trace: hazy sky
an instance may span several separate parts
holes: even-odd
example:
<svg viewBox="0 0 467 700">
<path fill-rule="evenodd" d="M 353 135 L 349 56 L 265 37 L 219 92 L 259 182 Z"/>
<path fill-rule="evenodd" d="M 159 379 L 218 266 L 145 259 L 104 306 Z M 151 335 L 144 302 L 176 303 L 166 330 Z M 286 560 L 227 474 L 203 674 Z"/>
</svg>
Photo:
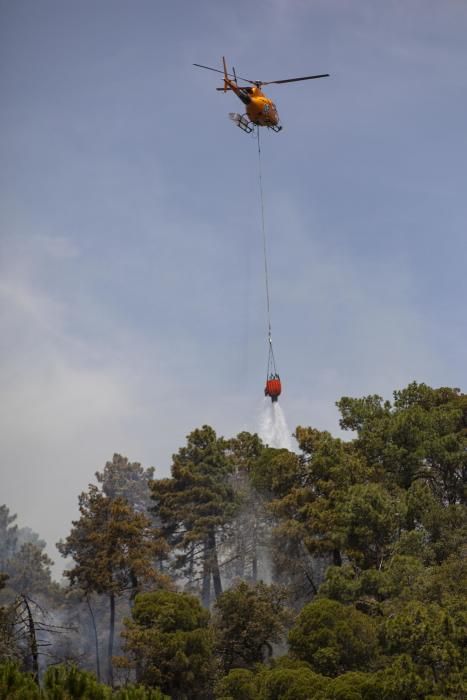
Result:
<svg viewBox="0 0 467 700">
<path fill-rule="evenodd" d="M 0 107 L 1 501 L 50 543 L 67 536 L 79 494 L 115 451 L 155 468 L 157 476 L 168 475 L 172 457 L 191 430 L 207 422 L 223 435 L 257 429 L 267 358 L 265 305 L 255 140 L 237 129 L 226 115 L 242 107 L 233 95 L 216 92 L 220 76 L 191 67 L 194 62 L 220 67 L 223 53 L 240 75 L 265 81 L 329 71 L 330 79 L 270 87 L 285 129 L 279 134 L 262 132 L 266 224 L 268 234 L 273 340 L 284 389 L 281 404 L 292 430 L 298 424 L 338 431 L 335 401 L 342 395 L 384 394 L 415 379 L 434 385 L 466 386 L 467 202 L 467 4 L 454 0 L 235 0 L 135 0 L 0 0 Z"/>
</svg>

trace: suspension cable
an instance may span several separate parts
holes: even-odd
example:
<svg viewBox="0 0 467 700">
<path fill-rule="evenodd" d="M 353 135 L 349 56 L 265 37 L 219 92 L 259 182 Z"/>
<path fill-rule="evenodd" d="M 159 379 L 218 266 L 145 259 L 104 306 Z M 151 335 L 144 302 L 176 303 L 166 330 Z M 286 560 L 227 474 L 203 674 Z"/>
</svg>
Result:
<svg viewBox="0 0 467 700">
<path fill-rule="evenodd" d="M 264 208 L 264 203 L 262 179 L 262 165 L 260 139 L 260 128 L 258 125 L 256 128 L 257 135 L 258 155 L 258 165 L 259 185 L 261 209 L 261 219 L 264 265 L 265 284 L 266 294 L 267 317 L 268 329 L 268 358 L 266 380 L 271 376 L 278 377 L 272 343 L 271 330 L 270 299 L 267 248 Z"/>
<path fill-rule="evenodd" d="M 260 142 L 260 126 L 256 127 L 257 134 L 258 156 L 258 163 L 259 185 L 261 209 L 261 218 L 264 262 L 265 284 L 266 291 L 267 313 L 269 343 L 272 348 L 271 339 L 271 328 L 270 309 L 269 286 L 269 282 L 267 258 L 266 233 L 265 228 L 264 203 L 263 198 L 262 173 L 261 151 Z"/>
</svg>

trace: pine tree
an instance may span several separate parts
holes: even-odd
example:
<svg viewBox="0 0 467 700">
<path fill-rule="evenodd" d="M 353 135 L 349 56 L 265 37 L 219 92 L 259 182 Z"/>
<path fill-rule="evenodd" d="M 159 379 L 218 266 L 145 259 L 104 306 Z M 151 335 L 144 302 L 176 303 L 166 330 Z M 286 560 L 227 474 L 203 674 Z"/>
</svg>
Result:
<svg viewBox="0 0 467 700">
<path fill-rule="evenodd" d="M 136 512 L 143 513 L 149 515 L 148 510 L 152 506 L 150 489 L 149 485 L 154 476 L 154 467 L 144 469 L 139 462 L 130 462 L 127 457 L 115 453 L 111 461 L 106 462 L 103 471 L 95 473 L 96 479 L 101 486 L 101 492 L 110 499 L 122 498 L 126 500 Z"/>
<path fill-rule="evenodd" d="M 261 572 L 260 567 L 266 551 L 270 549 L 270 539 L 271 527 L 273 519 L 267 508 L 267 499 L 253 486 L 252 477 L 256 466 L 266 449 L 257 434 L 242 432 L 228 442 L 228 457 L 232 466 L 231 481 L 238 507 L 236 512 L 226 531 L 227 538 L 225 547 L 227 559 L 225 566 L 226 573 L 229 577 L 256 582 Z"/>
<path fill-rule="evenodd" d="M 10 515 L 9 508 L 5 505 L 0 505 L 0 572 L 4 572 L 7 562 L 15 553 L 17 549 L 18 531 L 18 526 L 14 523 L 18 515 Z"/>
<path fill-rule="evenodd" d="M 114 640 L 116 599 L 126 592 L 135 588 L 135 579 L 140 587 L 144 582 L 161 583 L 161 577 L 152 566 L 156 545 L 152 537 L 151 522 L 145 515 L 135 512 L 123 498 L 111 499 L 102 494 L 96 486 L 90 485 L 88 491 L 81 494 L 79 498 L 80 519 L 74 522 L 70 534 L 64 542 L 58 543 L 57 547 L 63 556 L 71 556 L 76 564 L 64 573 L 72 584 L 77 584 L 87 593 L 95 593 L 108 595 L 110 613 L 108 643 L 108 682 L 113 685 L 113 671 L 112 660 Z"/>
<path fill-rule="evenodd" d="M 205 426 L 188 434 L 186 447 L 182 447 L 173 457 L 172 477 L 152 482 L 152 496 L 155 502 L 155 512 L 160 517 L 164 530 L 175 551 L 175 566 L 195 588 L 200 579 L 203 604 L 208 607 L 211 600 L 211 583 L 216 597 L 222 592 L 222 585 L 218 549 L 225 525 L 235 512 L 234 494 L 230 480 L 232 466 L 226 455 L 227 443 L 223 438 L 218 438 L 212 427 Z"/>
<path fill-rule="evenodd" d="M 126 657 L 119 659 L 120 666 L 136 669 L 138 681 L 149 687 L 159 687 L 174 700 L 208 700 L 211 696 L 210 689 L 214 668 L 212 634 L 208 627 L 209 613 L 192 594 L 166 591 L 137 594 L 131 620 L 126 620 L 123 634 Z"/>
</svg>

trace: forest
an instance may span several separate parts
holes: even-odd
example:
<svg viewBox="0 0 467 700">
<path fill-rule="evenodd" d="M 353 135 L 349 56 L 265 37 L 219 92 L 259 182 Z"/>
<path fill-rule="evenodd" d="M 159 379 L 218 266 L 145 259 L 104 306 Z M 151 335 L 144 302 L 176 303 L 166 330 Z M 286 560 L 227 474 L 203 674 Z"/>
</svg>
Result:
<svg viewBox="0 0 467 700">
<path fill-rule="evenodd" d="M 156 471 L 115 453 L 78 497 L 79 513 L 67 536 L 56 545 L 65 569 L 62 582 L 53 581 L 45 542 L 31 529 L 19 526 L 7 503 L 0 507 L 0 698 L 167 700 L 461 700 L 467 696 L 466 659 L 467 395 L 455 388 L 435 388 L 413 382 L 387 400 L 377 395 L 337 400 L 340 417 L 340 438 L 312 427 L 295 428 L 295 451 L 271 448 L 248 431 L 226 439 L 206 425 L 192 431 L 172 458 L 170 477 L 158 479 Z"/>
</svg>

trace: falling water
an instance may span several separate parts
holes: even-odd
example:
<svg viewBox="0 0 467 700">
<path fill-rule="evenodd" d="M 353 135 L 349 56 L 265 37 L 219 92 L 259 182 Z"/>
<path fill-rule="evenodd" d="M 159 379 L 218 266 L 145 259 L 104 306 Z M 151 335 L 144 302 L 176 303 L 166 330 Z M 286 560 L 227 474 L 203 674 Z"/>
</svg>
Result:
<svg viewBox="0 0 467 700">
<path fill-rule="evenodd" d="M 292 451 L 292 445 L 291 434 L 287 424 L 286 419 L 279 402 L 271 402 L 269 398 L 265 398 L 261 409 L 259 434 L 264 443 L 275 448 L 285 448 Z"/>
</svg>

